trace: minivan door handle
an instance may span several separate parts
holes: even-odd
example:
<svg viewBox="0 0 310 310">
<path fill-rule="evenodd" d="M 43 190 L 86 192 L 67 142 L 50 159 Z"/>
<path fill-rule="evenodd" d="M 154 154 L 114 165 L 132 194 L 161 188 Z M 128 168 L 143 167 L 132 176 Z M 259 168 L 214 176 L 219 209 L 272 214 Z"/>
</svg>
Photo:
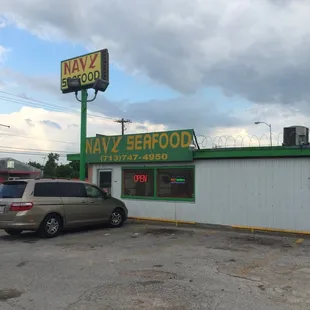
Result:
<svg viewBox="0 0 310 310">
<path fill-rule="evenodd" d="M 85 199 L 87 200 L 82 200 L 83 205 L 85 202 L 85 204 L 88 203 L 95 203 L 95 200 L 91 199 Z"/>
</svg>

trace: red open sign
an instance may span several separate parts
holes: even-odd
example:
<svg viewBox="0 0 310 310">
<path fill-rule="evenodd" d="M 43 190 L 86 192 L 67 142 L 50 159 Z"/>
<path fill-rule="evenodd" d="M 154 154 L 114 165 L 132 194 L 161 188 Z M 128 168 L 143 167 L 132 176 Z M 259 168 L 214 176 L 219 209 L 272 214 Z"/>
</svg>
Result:
<svg viewBox="0 0 310 310">
<path fill-rule="evenodd" d="M 138 174 L 134 175 L 133 179 L 135 183 L 139 182 L 140 183 L 144 183 L 148 182 L 148 175 L 144 174 Z"/>
</svg>

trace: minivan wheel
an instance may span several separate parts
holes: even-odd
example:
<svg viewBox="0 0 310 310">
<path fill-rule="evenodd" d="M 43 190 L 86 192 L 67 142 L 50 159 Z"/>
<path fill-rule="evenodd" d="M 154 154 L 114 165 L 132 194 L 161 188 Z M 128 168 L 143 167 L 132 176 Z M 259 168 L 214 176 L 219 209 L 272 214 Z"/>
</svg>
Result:
<svg viewBox="0 0 310 310">
<path fill-rule="evenodd" d="M 110 225 L 113 227 L 120 227 L 124 224 L 125 218 L 124 212 L 120 209 L 115 209 L 112 213 L 110 219 Z"/>
<path fill-rule="evenodd" d="M 38 231 L 39 235 L 42 237 L 48 238 L 52 238 L 58 236 L 61 230 L 62 226 L 62 221 L 61 217 L 56 214 L 50 214 L 46 216 L 42 222 Z"/>
<path fill-rule="evenodd" d="M 21 234 L 22 232 L 22 230 L 12 229 L 5 229 L 4 231 L 8 234 L 13 236 L 17 236 Z"/>
</svg>

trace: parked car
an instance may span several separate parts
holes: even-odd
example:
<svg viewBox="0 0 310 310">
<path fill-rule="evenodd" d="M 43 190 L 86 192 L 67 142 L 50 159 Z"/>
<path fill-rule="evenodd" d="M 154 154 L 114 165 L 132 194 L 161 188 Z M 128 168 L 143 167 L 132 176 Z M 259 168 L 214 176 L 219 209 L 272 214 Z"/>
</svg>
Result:
<svg viewBox="0 0 310 310">
<path fill-rule="evenodd" d="M 93 184 L 76 180 L 50 179 L 34 179 L 24 180 L 19 180 L 5 181 L 0 186 L 0 229 L 4 229 L 9 235 L 17 235 L 26 230 L 33 231 L 37 231 L 42 237 L 55 237 L 65 228 L 86 226 L 103 223 L 108 223 L 114 227 L 120 227 L 127 219 L 128 211 L 125 205 L 122 201 L 112 197 Z"/>
</svg>

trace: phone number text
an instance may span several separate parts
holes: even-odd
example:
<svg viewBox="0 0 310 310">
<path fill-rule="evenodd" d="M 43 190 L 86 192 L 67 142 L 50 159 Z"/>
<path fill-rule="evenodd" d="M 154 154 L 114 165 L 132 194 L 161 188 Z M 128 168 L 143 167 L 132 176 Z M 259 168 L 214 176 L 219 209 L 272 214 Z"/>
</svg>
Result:
<svg viewBox="0 0 310 310">
<path fill-rule="evenodd" d="M 113 161 L 117 162 L 128 161 L 155 161 L 168 160 L 168 154 L 164 153 L 159 153 L 155 154 L 148 154 L 142 155 L 134 154 L 126 155 L 128 154 L 116 155 L 111 155 L 105 156 L 107 155 L 102 155 L 100 159 L 101 159 L 102 162 L 109 162 Z"/>
</svg>

